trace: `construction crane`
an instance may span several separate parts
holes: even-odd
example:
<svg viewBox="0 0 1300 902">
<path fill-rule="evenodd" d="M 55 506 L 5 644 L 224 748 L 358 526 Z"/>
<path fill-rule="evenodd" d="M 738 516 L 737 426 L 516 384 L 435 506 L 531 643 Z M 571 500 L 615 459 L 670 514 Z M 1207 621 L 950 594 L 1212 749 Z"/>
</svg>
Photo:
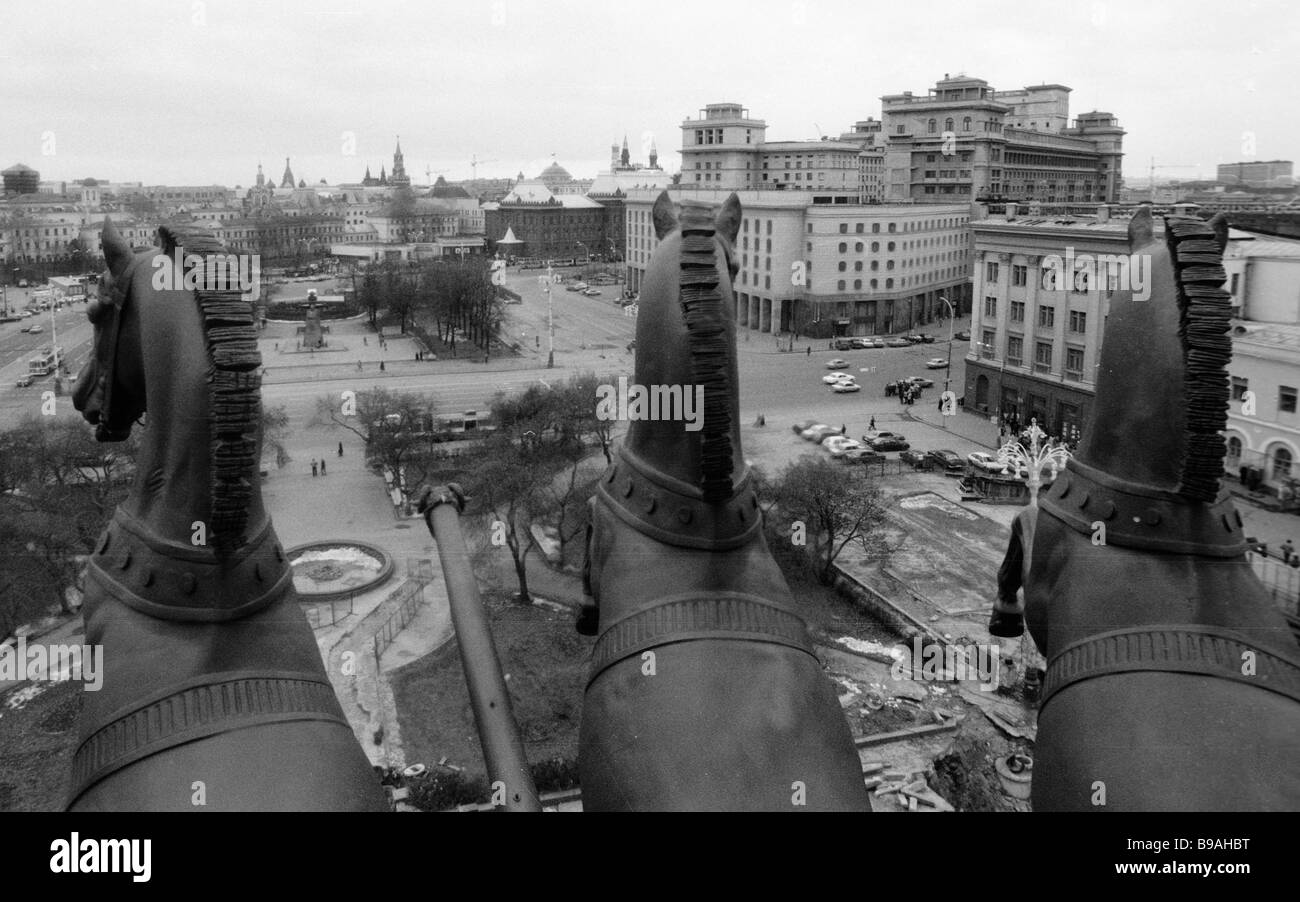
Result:
<svg viewBox="0 0 1300 902">
<path fill-rule="evenodd" d="M 431 170 L 431 168 L 426 165 L 426 178 L 431 187 L 433 183 L 432 178 L 433 174 L 444 175 L 446 170 Z"/>
<path fill-rule="evenodd" d="M 489 160 L 478 160 L 475 154 L 471 159 L 470 163 L 472 171 L 472 178 L 476 180 L 477 178 L 477 166 L 481 164 L 495 163 L 500 161 L 495 159 Z"/>
<path fill-rule="evenodd" d="M 1200 165 L 1166 164 L 1157 165 L 1154 157 L 1150 159 L 1149 182 L 1149 187 L 1154 191 L 1155 183 L 1155 173 L 1157 169 L 1163 170 L 1172 169 L 1201 169 Z"/>
</svg>

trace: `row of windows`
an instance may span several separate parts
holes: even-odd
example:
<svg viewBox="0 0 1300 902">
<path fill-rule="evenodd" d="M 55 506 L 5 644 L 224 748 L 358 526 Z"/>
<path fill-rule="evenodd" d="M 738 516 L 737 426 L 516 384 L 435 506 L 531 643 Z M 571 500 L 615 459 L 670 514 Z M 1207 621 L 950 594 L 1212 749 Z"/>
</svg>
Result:
<svg viewBox="0 0 1300 902">
<path fill-rule="evenodd" d="M 1067 380 L 1081 381 L 1083 377 L 1084 357 L 1084 349 L 1076 347 L 1066 347 L 1065 352 L 1065 376 Z M 1054 364 L 1055 349 L 1051 342 L 1035 341 L 1033 366 L 1036 372 L 1050 372 Z M 1006 363 L 1011 366 L 1024 366 L 1024 340 L 1022 336 L 1008 335 L 1007 345 Z M 981 346 L 981 356 L 987 359 L 995 357 L 995 333 L 991 331 L 984 331 Z"/>
<path fill-rule="evenodd" d="M 1069 313 L 1069 332 L 1081 334 L 1087 331 L 1087 311 L 1071 311 Z M 1037 323 L 1040 328 L 1053 328 L 1055 320 L 1055 307 L 1041 304 L 1037 309 Z M 1009 318 L 1012 323 L 1023 323 L 1025 318 L 1025 302 L 1011 301 Z M 984 306 L 984 317 L 989 318 L 997 318 L 998 297 L 986 296 Z"/>
<path fill-rule="evenodd" d="M 1297 401 L 1298 393 L 1296 387 L 1284 386 L 1279 386 L 1277 404 L 1279 412 L 1288 413 L 1295 413 L 1297 409 Z M 1247 378 L 1232 376 L 1231 380 L 1233 400 L 1241 401 L 1250 384 Z"/>
</svg>

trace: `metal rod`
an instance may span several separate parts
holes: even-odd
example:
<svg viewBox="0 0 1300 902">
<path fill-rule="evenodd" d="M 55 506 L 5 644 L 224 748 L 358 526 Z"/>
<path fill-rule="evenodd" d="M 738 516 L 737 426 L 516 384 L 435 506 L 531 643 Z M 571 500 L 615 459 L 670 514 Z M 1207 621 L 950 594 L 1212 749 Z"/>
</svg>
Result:
<svg viewBox="0 0 1300 902">
<path fill-rule="evenodd" d="M 451 614 L 493 796 L 504 783 L 505 811 L 542 811 L 527 762 L 519 729 L 511 710 L 510 698 L 459 522 L 459 514 L 465 503 L 459 486 L 453 485 L 425 490 L 420 502 L 420 509 L 437 544 L 450 602 Z"/>
</svg>

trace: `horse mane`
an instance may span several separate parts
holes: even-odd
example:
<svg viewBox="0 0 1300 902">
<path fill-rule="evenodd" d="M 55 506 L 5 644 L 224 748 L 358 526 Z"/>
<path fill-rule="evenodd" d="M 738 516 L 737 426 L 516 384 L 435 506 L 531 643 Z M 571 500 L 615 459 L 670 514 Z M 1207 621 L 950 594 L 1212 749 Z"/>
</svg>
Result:
<svg viewBox="0 0 1300 902">
<path fill-rule="evenodd" d="M 1230 394 L 1227 366 L 1232 353 L 1229 331 L 1232 313 L 1229 293 L 1222 288 L 1227 276 L 1222 264 L 1226 237 L 1226 222 L 1219 218 L 1209 223 L 1194 217 L 1166 217 L 1165 236 L 1174 268 L 1179 314 L 1179 334 L 1184 356 L 1184 392 L 1186 407 L 1185 449 L 1178 493 L 1192 500 L 1213 502 L 1219 494 L 1226 444 L 1222 431 L 1226 428 Z"/>
<path fill-rule="evenodd" d="M 718 278 L 715 238 L 716 229 L 710 209 L 703 207 L 683 206 L 680 220 L 681 239 L 679 289 L 679 300 L 687 332 L 694 382 L 704 388 L 701 466 L 701 489 L 705 500 L 725 500 L 732 495 L 733 451 L 731 437 L 729 336 Z"/>
<path fill-rule="evenodd" d="M 203 258 L 204 275 L 203 286 L 194 291 L 207 344 L 208 364 L 210 443 L 210 490 L 211 504 L 209 532 L 218 553 L 234 551 L 245 542 L 249 506 L 253 497 L 257 464 L 257 438 L 262 419 L 260 361 L 252 305 L 243 299 L 236 280 L 234 289 L 212 290 L 211 285 L 231 283 L 218 281 L 219 268 L 231 262 L 216 258 L 228 251 L 210 230 L 188 225 L 166 225 L 159 228 L 165 254 L 196 254 Z"/>
</svg>

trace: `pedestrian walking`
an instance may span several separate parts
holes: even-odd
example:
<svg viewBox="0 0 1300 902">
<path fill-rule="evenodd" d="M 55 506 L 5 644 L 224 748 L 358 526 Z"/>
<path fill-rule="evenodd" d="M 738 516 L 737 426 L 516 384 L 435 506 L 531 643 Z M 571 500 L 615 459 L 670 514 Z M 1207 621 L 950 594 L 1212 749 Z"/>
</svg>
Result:
<svg viewBox="0 0 1300 902">
<path fill-rule="evenodd" d="M 362 363 L 359 359 L 357 362 L 357 370 L 362 372 L 363 368 Z"/>
<path fill-rule="evenodd" d="M 323 457 L 320 462 L 320 472 L 321 476 L 326 475 L 326 461 Z"/>
<path fill-rule="evenodd" d="M 1292 557 L 1295 553 L 1295 547 L 1291 539 L 1288 538 L 1281 548 L 1284 562 L 1289 564 Z"/>
<path fill-rule="evenodd" d="M 379 366 L 380 371 L 382 372 L 386 371 L 385 362 L 381 360 Z"/>
<path fill-rule="evenodd" d="M 368 345 L 368 341 L 367 337 L 363 335 L 363 345 Z"/>
<path fill-rule="evenodd" d="M 870 420 L 869 427 L 869 431 L 874 432 L 876 431 L 876 422 L 874 416 Z"/>
<path fill-rule="evenodd" d="M 811 353 L 811 345 L 809 345 L 806 350 L 806 356 L 810 357 Z"/>
<path fill-rule="evenodd" d="M 841 436 L 845 436 L 847 434 L 846 431 L 846 425 L 842 423 L 840 433 Z"/>
<path fill-rule="evenodd" d="M 341 442 L 338 443 L 337 453 L 339 457 L 343 457 L 343 446 Z"/>
<path fill-rule="evenodd" d="M 314 457 L 311 462 L 312 476 L 315 477 L 318 475 L 318 465 Z"/>
</svg>

